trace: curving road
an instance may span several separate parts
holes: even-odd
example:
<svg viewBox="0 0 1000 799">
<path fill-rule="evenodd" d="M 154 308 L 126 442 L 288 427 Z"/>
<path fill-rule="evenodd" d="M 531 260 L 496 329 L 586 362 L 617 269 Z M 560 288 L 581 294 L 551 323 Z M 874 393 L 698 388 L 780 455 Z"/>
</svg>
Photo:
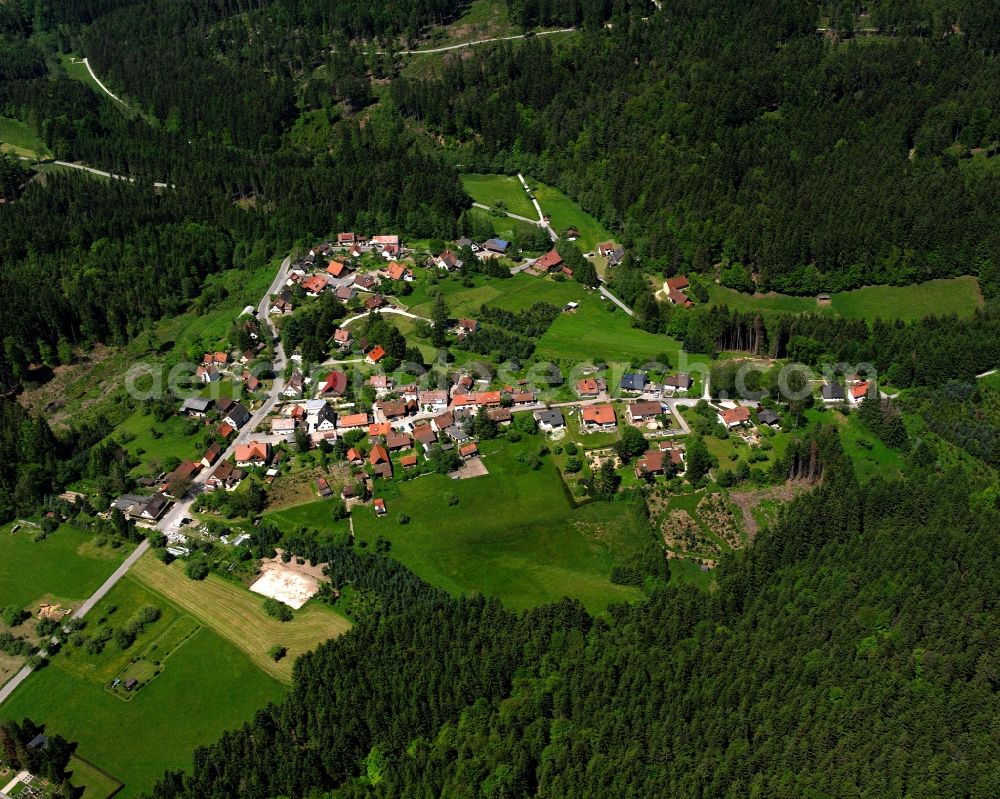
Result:
<svg viewBox="0 0 1000 799">
<path fill-rule="evenodd" d="M 380 308 L 353 316 L 340 322 L 340 327 L 346 327 L 354 322 L 367 317 L 370 313 L 391 314 L 398 315 L 420 321 L 424 321 L 433 326 L 433 321 L 410 312 L 394 308 Z M 352 361 L 343 361 L 347 363 Z"/>
<path fill-rule="evenodd" d="M 92 78 L 101 89 L 110 97 L 125 107 L 129 108 L 128 104 L 108 89 L 104 83 L 98 78 L 91 66 L 87 57 L 84 57 L 81 62 L 86 66 L 89 73 Z M 79 61 L 74 60 L 74 63 L 79 63 Z"/>
<path fill-rule="evenodd" d="M 135 178 L 117 174 L 76 163 L 56 160 L 52 162 L 58 165 L 83 171 L 96 175 L 116 180 L 123 180 L 132 183 L 136 182 Z M 153 186 L 157 188 L 175 188 L 174 184 L 169 184 L 162 182 L 154 181 Z"/>
</svg>

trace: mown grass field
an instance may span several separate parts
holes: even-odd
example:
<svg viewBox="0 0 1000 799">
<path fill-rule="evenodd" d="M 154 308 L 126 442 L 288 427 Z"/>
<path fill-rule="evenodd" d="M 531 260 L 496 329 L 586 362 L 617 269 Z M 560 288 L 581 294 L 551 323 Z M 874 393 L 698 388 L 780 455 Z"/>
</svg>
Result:
<svg viewBox="0 0 1000 799">
<path fill-rule="evenodd" d="M 44 158 L 51 157 L 51 153 L 39 137 L 25 124 L 17 120 L 0 116 L 0 152 L 8 152 L 28 158 Z"/>
<path fill-rule="evenodd" d="M 614 562 L 643 544 L 621 519 L 621 508 L 599 502 L 572 511 L 550 456 L 545 457 L 537 472 L 519 461 L 519 454 L 537 451 L 541 441 L 531 436 L 520 443 L 488 442 L 483 445 L 489 476 L 457 481 L 439 474 L 390 485 L 376 484 L 376 496 L 386 495 L 389 513 L 377 519 L 370 507 L 358 507 L 353 514 L 355 534 L 371 545 L 379 535 L 392 543 L 390 554 L 424 579 L 455 594 L 481 593 L 499 597 L 512 608 L 523 609 L 569 596 L 580 599 L 591 611 L 600 612 L 610 603 L 638 598 L 637 590 L 611 584 L 608 577 Z M 397 520 L 399 512 L 409 515 L 410 523 L 401 526 Z M 449 505 L 446 495 L 458 497 L 457 504 Z"/>
<path fill-rule="evenodd" d="M 107 799 L 116 793 L 121 786 L 120 782 L 78 757 L 74 756 L 70 760 L 68 769 L 70 785 L 83 791 L 77 799 Z"/>
<path fill-rule="evenodd" d="M 526 177 L 529 187 L 533 190 L 545 216 L 549 218 L 551 226 L 560 237 L 568 227 L 573 226 L 579 231 L 580 236 L 576 243 L 582 251 L 589 252 L 602 242 L 615 238 L 604 226 L 572 200 L 557 189 Z"/>
<path fill-rule="evenodd" d="M 258 667 L 268 675 L 285 683 L 290 683 L 293 663 L 298 656 L 313 649 L 319 644 L 346 632 L 351 624 L 327 606 L 311 604 L 297 611 L 293 622 L 283 623 L 265 614 L 261 605 L 264 598 L 212 574 L 205 581 L 193 581 L 185 576 L 183 563 L 178 561 L 167 567 L 150 554 L 137 561 L 130 574 L 153 592 L 164 597 L 236 646 Z M 275 643 L 288 649 L 287 656 L 277 663 L 266 654 Z"/>
<path fill-rule="evenodd" d="M 335 521 L 332 517 L 334 499 L 326 499 L 309 502 L 266 512 L 263 518 L 273 523 L 283 532 L 291 533 L 302 527 L 318 530 L 341 533 L 350 531 L 347 520 L 341 520 Z"/>
<path fill-rule="evenodd" d="M 931 315 L 946 315 L 955 314 L 961 317 L 971 317 L 975 310 L 983 304 L 977 277 L 963 276 L 958 278 L 934 280 L 910 286 L 870 286 L 833 295 L 832 306 L 834 311 L 848 318 L 877 318 L 912 320 Z"/>
<path fill-rule="evenodd" d="M 284 696 L 283 684 L 265 674 L 232 644 L 209 629 L 203 629 L 174 652 L 163 672 L 126 703 L 106 690 L 102 683 L 62 666 L 59 656 L 46 668 L 32 675 L 0 708 L 0 720 L 29 717 L 79 745 L 78 753 L 126 784 L 119 796 L 128 799 L 150 791 L 165 769 L 190 769 L 194 748 L 216 741 L 222 732 L 250 720 L 256 710 Z"/>
<path fill-rule="evenodd" d="M 531 201 L 516 175 L 468 174 L 460 175 L 464 189 L 474 201 L 493 207 L 502 202 L 508 212 L 536 220 L 537 214 Z"/>
<path fill-rule="evenodd" d="M 161 614 L 158 620 L 146 626 L 130 648 L 123 650 L 110 641 L 99 654 L 92 654 L 71 644 L 64 647 L 54 662 L 64 670 L 101 685 L 109 684 L 129 663 L 133 658 L 139 655 L 183 616 L 180 610 L 133 579 L 125 577 L 95 607 L 86 617 L 87 623 L 83 633 L 88 636 L 104 626 L 115 629 L 124 627 L 144 605 L 158 607 Z"/>
<path fill-rule="evenodd" d="M 572 280 L 559 281 L 520 273 L 507 280 L 478 280 L 474 287 L 464 288 L 459 281 L 443 280 L 438 285 L 445 297 L 451 317 L 475 316 L 484 303 L 516 312 L 542 301 L 561 308 L 571 301 L 579 302 L 576 312 L 560 314 L 551 326 L 537 341 L 536 352 L 539 358 L 553 361 L 582 362 L 591 360 L 628 363 L 636 359 L 641 361 L 658 360 L 660 355 L 666 355 L 672 368 L 686 369 L 693 363 L 706 363 L 710 360 L 705 356 L 685 354 L 682 359 L 680 342 L 667 336 L 652 334 L 632 326 L 630 317 L 599 294 Z M 430 314 L 431 301 L 427 300 L 410 308 L 416 314 Z"/>
<path fill-rule="evenodd" d="M 983 302 L 976 277 L 964 276 L 956 278 L 933 280 L 909 286 L 870 286 L 831 295 L 831 303 L 827 306 L 819 306 L 814 298 L 778 294 L 750 295 L 714 284 L 710 285 L 710 302 L 715 305 L 726 305 L 735 309 L 795 313 L 814 312 L 838 314 L 847 318 L 916 320 L 929 315 L 944 315 L 955 314 L 961 317 L 970 317 Z"/>
<path fill-rule="evenodd" d="M 487 221 L 492 228 L 495 236 L 508 240 L 517 240 L 526 238 L 530 234 L 537 232 L 538 228 L 530 223 L 512 218 L 505 215 L 501 216 L 496 216 L 482 209 L 470 208 L 467 213 Z M 533 206 L 531 213 L 525 215 L 529 218 L 535 218 Z"/>
<path fill-rule="evenodd" d="M 22 525 L 18 533 L 10 534 L 12 523 L 0 527 L 0 607 L 11 606 L 26 607 L 47 595 L 66 601 L 82 601 L 92 594 L 125 558 L 131 547 L 124 546 L 116 550 L 92 547 L 93 534 L 68 525 L 62 525 L 57 531 L 38 543 L 32 541 L 37 529 Z"/>
<path fill-rule="evenodd" d="M 596 292 L 586 290 L 579 284 L 566 282 L 578 290 L 575 300 L 580 303 L 579 308 L 572 313 L 561 314 L 539 340 L 536 351 L 540 357 L 552 360 L 570 360 L 574 361 L 599 360 L 628 363 L 635 359 L 642 361 L 658 360 L 661 355 L 667 355 L 671 367 L 709 360 L 705 356 L 687 355 L 685 364 L 681 364 L 681 344 L 668 336 L 654 334 L 632 327 L 630 317 Z M 543 295 L 548 295 L 550 281 L 541 281 L 538 291 Z"/>
</svg>

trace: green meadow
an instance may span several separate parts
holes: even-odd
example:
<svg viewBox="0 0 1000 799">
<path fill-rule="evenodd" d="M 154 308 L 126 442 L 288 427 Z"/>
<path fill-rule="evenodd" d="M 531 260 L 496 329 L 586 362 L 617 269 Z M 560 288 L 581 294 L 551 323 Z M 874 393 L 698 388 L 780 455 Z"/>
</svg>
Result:
<svg viewBox="0 0 1000 799">
<path fill-rule="evenodd" d="M 261 671 L 240 650 L 204 626 L 169 652 L 163 651 L 162 671 L 125 702 L 105 686 L 134 657 L 148 651 L 149 644 L 158 640 L 178 618 L 187 618 L 182 611 L 129 578 L 123 579 L 89 616 L 85 634 L 90 634 L 104 615 L 108 624 L 119 626 L 144 604 L 159 606 L 163 615 L 146 629 L 129 649 L 122 652 L 110 641 L 99 656 L 69 645 L 44 668 L 31 676 L 0 708 L 0 720 L 29 717 L 78 744 L 79 755 L 125 783 L 121 797 L 134 797 L 150 791 L 165 769 L 190 768 L 194 748 L 215 741 L 222 732 L 249 720 L 257 709 L 284 696 L 281 684 Z M 87 785 L 95 784 L 93 773 L 84 779 Z"/>
<path fill-rule="evenodd" d="M 835 313 L 847 318 L 858 319 L 915 320 L 931 315 L 957 315 L 961 317 L 970 317 L 983 302 L 976 277 L 963 276 L 956 278 L 934 280 L 907 286 L 868 286 L 855 290 L 831 294 L 830 305 L 819 306 L 815 298 L 779 294 L 749 295 L 714 284 L 709 287 L 711 303 L 741 310 L 758 310 L 765 312 L 803 313 L 808 312 Z"/>
<path fill-rule="evenodd" d="M 204 434 L 204 427 L 200 420 L 179 415 L 174 415 L 160 423 L 140 408 L 136 410 L 116 428 L 111 438 L 126 437 L 125 449 L 141 461 L 134 471 L 139 472 L 148 471 L 151 466 L 157 465 L 162 466 L 168 458 L 174 457 L 184 460 L 190 459 L 199 460 L 202 454 L 198 444 Z"/>
<path fill-rule="evenodd" d="M 570 225 L 579 231 L 580 236 L 576 243 L 585 253 L 592 250 L 600 243 L 614 238 L 612 234 L 599 222 L 584 210 L 575 202 L 557 189 L 526 178 L 538 201 L 545 216 L 549 218 L 552 227 L 560 237 Z"/>
<path fill-rule="evenodd" d="M 516 175 L 468 174 L 464 174 L 460 176 L 464 188 L 474 201 L 493 207 L 502 202 L 507 211 L 531 219 L 537 219 L 537 214 L 531 201 Z"/>
<path fill-rule="evenodd" d="M 30 127 L 20 121 L 0 116 L 0 152 L 10 152 L 16 155 L 31 159 L 51 157 L 51 153 L 44 143 Z"/>
<path fill-rule="evenodd" d="M 130 548 L 125 546 L 118 549 L 99 548 L 92 545 L 93 534 L 65 524 L 42 541 L 36 543 L 33 539 L 39 530 L 23 524 L 17 533 L 11 534 L 12 524 L 0 527 L 0 607 L 13 605 L 26 607 L 47 595 L 66 601 L 82 601 L 91 595 L 124 559 Z"/>
<path fill-rule="evenodd" d="M 285 533 L 293 533 L 301 527 L 332 532 L 349 532 L 349 526 L 346 520 L 333 521 L 332 512 L 334 499 L 324 499 L 269 511 L 264 514 L 265 519 L 275 524 L 278 529 Z"/>
<path fill-rule="evenodd" d="M 621 523 L 621 511 L 612 505 L 596 503 L 572 510 L 550 456 L 544 456 L 537 471 L 519 460 L 521 455 L 538 452 L 539 440 L 531 436 L 521 443 L 489 442 L 483 445 L 483 461 L 490 475 L 460 481 L 436 474 L 391 484 L 377 483 L 375 494 L 387 500 L 388 514 L 377 519 L 370 507 L 358 507 L 353 514 L 354 529 L 359 541 L 372 545 L 379 536 L 391 541 L 391 555 L 424 579 L 455 594 L 480 593 L 499 597 L 513 609 L 527 608 L 569 596 L 581 600 L 593 613 L 603 610 L 609 603 L 638 598 L 638 590 L 609 583 L 610 571 L 616 560 L 644 544 L 640 536 Z M 401 512 L 411 519 L 406 525 L 397 522 Z M 458 499 L 450 505 L 448 494 Z"/>
</svg>

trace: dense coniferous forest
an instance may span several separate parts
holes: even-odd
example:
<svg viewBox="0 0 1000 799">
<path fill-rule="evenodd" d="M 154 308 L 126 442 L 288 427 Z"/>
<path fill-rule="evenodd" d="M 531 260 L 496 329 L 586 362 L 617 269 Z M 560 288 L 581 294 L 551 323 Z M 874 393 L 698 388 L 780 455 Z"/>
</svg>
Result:
<svg viewBox="0 0 1000 799">
<path fill-rule="evenodd" d="M 1000 362 L 998 177 L 1000 16 L 994 3 L 873 1 L 863 18 L 848 4 L 723 0 L 648 3 L 643 0 L 508 0 L 510 20 L 521 27 L 577 26 L 573 37 L 533 38 L 449 56 L 440 74 L 404 71 L 392 51 L 461 16 L 468 4 L 439 0 L 271 0 L 259 3 L 131 0 L 0 3 L 0 114 L 25 122 L 55 155 L 135 177 L 135 183 L 53 172 L 34 178 L 13 159 L 0 159 L 0 389 L 12 393 L 30 367 L 72 361 L 75 347 L 126 343 L 156 322 L 192 307 L 208 277 L 227 269 L 256 269 L 294 245 L 341 228 L 451 240 L 468 203 L 455 169 L 527 173 L 565 190 L 613 231 L 630 252 L 611 285 L 636 311 L 635 324 L 705 354 L 733 350 L 808 363 L 869 364 L 911 395 L 928 431 L 987 464 L 997 464 L 998 392 L 972 379 Z M 906 477 L 859 482 L 832 429 L 789 446 L 777 469 L 807 487 L 746 550 L 723 557 L 714 591 L 666 585 L 660 542 L 617 570 L 615 580 L 647 588 L 646 599 L 595 618 L 570 599 L 517 615 L 492 599 L 450 597 L 385 556 L 308 540 L 285 542 L 296 554 L 330 564 L 330 579 L 366 609 L 351 632 L 297 661 L 291 695 L 196 754 L 190 773 L 166 773 L 152 797 L 605 797 L 993 797 L 1000 795 L 997 530 L 1000 524 L 998 492 L 934 457 L 900 422 L 899 406 L 873 397 L 860 421 L 885 442 L 906 450 Z M 764 317 L 723 307 L 675 313 L 649 296 L 649 273 L 693 273 L 692 293 L 706 291 L 706 274 L 720 262 L 760 288 L 802 293 L 979 273 L 987 307 L 972 317 L 874 324 L 812 314 Z M 82 475 L 126 490 L 128 457 L 103 418 L 58 435 L 5 395 L 0 405 L 0 519 L 37 509 L 43 499 Z M 540 304 L 520 313 L 484 306 L 482 332 L 463 346 L 527 358 L 559 310 Z M 56 56 L 82 52 L 129 105 L 127 110 L 60 72 Z M 319 304 L 285 331 L 320 354 L 340 309 Z M 398 359 L 410 352 L 397 328 L 373 318 L 366 329 Z M 0 742 L 15 750 L 27 729 L 10 728 Z M 272 529 L 262 525 L 253 547 L 270 549 Z M 575 269 L 573 276 L 590 285 L 597 273 Z"/>
<path fill-rule="evenodd" d="M 998 170 L 965 159 L 972 148 L 991 148 L 1000 138 L 996 27 L 970 4 L 944 19 L 962 20 L 961 35 L 892 36 L 834 41 L 816 34 L 817 8 L 811 4 L 720 1 L 671 4 L 644 21 L 634 16 L 617 19 L 611 32 L 594 30 L 571 42 L 545 40 L 476 51 L 472 57 L 451 57 L 440 78 L 396 80 L 391 93 L 404 113 L 463 145 L 462 162 L 480 171 L 519 169 L 564 188 L 612 228 L 620 227 L 645 263 L 671 273 L 684 269 L 706 270 L 719 260 L 746 264 L 763 288 L 798 293 L 846 289 L 869 283 L 900 283 L 977 271 L 1000 243 L 997 208 Z"/>
<path fill-rule="evenodd" d="M 917 475 L 910 481 L 857 483 L 833 436 L 821 440 L 824 482 L 788 507 L 777 526 L 723 565 L 715 595 L 688 588 L 658 592 L 642 605 L 614 607 L 608 620 L 592 620 L 574 603 L 555 604 L 515 618 L 490 600 L 451 600 L 379 557 L 332 551 L 333 580 L 380 597 L 378 622 L 366 624 L 297 663 L 295 689 L 286 701 L 197 754 L 191 775 L 169 774 L 152 794 L 159 799 L 213 795 L 264 797 L 328 790 L 331 797 L 392 796 L 768 796 L 990 797 L 1000 789 L 997 744 L 989 729 L 998 710 L 997 610 L 990 598 L 999 576 L 991 542 L 999 519 L 995 509 L 970 514 L 970 497 L 962 474 Z"/>
</svg>

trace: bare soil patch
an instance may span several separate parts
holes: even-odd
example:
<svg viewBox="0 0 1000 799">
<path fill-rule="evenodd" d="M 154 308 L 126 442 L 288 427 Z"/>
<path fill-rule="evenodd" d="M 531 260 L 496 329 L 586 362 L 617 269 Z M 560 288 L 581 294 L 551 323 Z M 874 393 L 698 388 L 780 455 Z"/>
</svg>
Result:
<svg viewBox="0 0 1000 799">
<path fill-rule="evenodd" d="M 311 567 L 308 563 L 298 564 L 293 560 L 283 564 L 280 557 L 262 562 L 260 575 L 250 587 L 251 591 L 280 601 L 296 610 L 301 608 L 310 599 L 318 593 L 320 581 L 315 572 L 318 568 L 322 577 L 321 566 Z"/>
<path fill-rule="evenodd" d="M 269 510 L 276 510 L 317 500 L 316 481 L 321 477 L 326 479 L 335 495 L 339 495 L 340 491 L 350 480 L 350 467 L 344 463 L 326 467 L 315 467 L 280 476 L 276 479 L 269 492 Z"/>
<path fill-rule="evenodd" d="M 459 469 L 449 473 L 449 477 L 459 480 L 485 476 L 489 474 L 487 469 L 481 458 L 474 458 L 462 464 Z"/>
<path fill-rule="evenodd" d="M 730 498 L 740 510 L 743 525 L 748 537 L 752 541 L 759 529 L 758 523 L 753 514 L 753 509 L 763 501 L 771 499 L 783 502 L 790 501 L 812 484 L 806 482 L 796 481 L 789 481 L 782 485 L 759 489 L 737 492 L 730 492 Z"/>
</svg>

